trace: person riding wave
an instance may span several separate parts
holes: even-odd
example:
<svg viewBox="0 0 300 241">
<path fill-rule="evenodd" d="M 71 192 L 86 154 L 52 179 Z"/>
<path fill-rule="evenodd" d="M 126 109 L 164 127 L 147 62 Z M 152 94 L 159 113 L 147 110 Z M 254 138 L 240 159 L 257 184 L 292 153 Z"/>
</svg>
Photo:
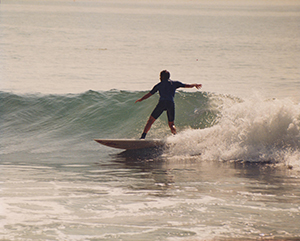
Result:
<svg viewBox="0 0 300 241">
<path fill-rule="evenodd" d="M 151 114 L 147 122 L 141 137 L 140 139 L 145 139 L 146 136 L 152 125 L 159 116 L 165 111 L 167 111 L 168 123 L 172 134 L 176 134 L 176 128 L 174 123 L 175 117 L 175 107 L 174 100 L 175 92 L 177 88 L 191 88 L 195 87 L 199 90 L 202 86 L 202 84 L 185 84 L 179 81 L 174 81 L 170 80 L 170 73 L 166 70 L 160 71 L 160 78 L 161 82 L 155 85 L 150 92 L 146 94 L 141 98 L 135 101 L 135 103 L 140 102 L 150 97 L 158 91 L 160 96 L 159 101 L 155 108 Z"/>
</svg>

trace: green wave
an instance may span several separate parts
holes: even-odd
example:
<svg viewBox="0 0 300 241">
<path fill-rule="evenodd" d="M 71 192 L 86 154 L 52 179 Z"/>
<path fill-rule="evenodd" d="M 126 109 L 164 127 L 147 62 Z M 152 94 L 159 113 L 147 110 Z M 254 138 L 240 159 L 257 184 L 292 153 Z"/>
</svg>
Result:
<svg viewBox="0 0 300 241">
<path fill-rule="evenodd" d="M 79 94 L 55 95 L 44 95 L 34 94 L 20 95 L 4 92 L 0 92 L 1 129 L 4 134 L 9 136 L 14 135 L 36 135 L 42 133 L 51 137 L 67 138 L 74 135 L 81 136 L 86 136 L 90 138 L 137 138 L 142 131 L 147 120 L 158 100 L 158 94 L 144 101 L 135 104 L 135 100 L 141 97 L 148 92 L 140 91 L 135 92 L 114 90 L 97 92 L 92 90 Z M 179 130 L 189 128 L 196 129 L 209 127 L 215 124 L 218 117 L 218 106 L 213 106 L 214 95 L 202 92 L 178 92 L 175 97 L 176 107 L 176 125 Z M 157 137 L 161 137 L 169 134 L 166 115 L 164 113 L 156 122 L 151 130 L 151 135 Z"/>
</svg>

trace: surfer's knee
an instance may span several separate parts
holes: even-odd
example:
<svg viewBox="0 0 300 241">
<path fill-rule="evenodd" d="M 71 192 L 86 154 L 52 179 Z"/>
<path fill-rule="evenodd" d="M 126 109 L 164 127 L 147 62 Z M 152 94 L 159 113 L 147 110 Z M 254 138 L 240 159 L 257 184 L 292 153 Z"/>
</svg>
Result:
<svg viewBox="0 0 300 241">
<path fill-rule="evenodd" d="M 155 122 L 156 118 L 155 118 L 151 115 L 148 120 L 148 124 L 149 123 L 153 124 Z"/>
</svg>

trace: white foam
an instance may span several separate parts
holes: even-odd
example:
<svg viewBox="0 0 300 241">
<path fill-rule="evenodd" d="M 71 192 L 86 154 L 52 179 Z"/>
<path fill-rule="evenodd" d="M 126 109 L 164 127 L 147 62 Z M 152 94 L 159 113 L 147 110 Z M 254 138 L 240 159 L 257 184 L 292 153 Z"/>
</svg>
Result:
<svg viewBox="0 0 300 241">
<path fill-rule="evenodd" d="M 300 166 L 300 107 L 288 99 L 280 100 L 262 100 L 256 96 L 252 99 L 241 102 L 226 102 L 225 100 L 220 113 L 220 117 L 217 124 L 209 128 L 203 129 L 189 129 L 182 132 L 176 136 L 168 139 L 168 141 L 171 145 L 170 151 L 172 155 L 184 155 L 188 156 L 200 154 L 203 160 L 238 160 L 262 162 L 268 161 L 279 162 L 287 162 Z"/>
</svg>

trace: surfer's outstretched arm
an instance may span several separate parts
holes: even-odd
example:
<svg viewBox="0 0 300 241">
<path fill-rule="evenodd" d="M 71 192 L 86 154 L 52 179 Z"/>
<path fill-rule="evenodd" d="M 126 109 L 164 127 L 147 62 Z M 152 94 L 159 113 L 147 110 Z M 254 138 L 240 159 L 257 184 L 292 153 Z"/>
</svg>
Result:
<svg viewBox="0 0 300 241">
<path fill-rule="evenodd" d="M 149 93 L 146 94 L 141 98 L 135 101 L 135 103 L 140 102 L 150 97 L 151 96 L 153 95 L 149 92 Z"/>
<path fill-rule="evenodd" d="M 185 84 L 185 87 L 183 88 L 190 88 L 197 87 L 195 88 L 200 89 L 202 86 L 202 84 Z"/>
</svg>

